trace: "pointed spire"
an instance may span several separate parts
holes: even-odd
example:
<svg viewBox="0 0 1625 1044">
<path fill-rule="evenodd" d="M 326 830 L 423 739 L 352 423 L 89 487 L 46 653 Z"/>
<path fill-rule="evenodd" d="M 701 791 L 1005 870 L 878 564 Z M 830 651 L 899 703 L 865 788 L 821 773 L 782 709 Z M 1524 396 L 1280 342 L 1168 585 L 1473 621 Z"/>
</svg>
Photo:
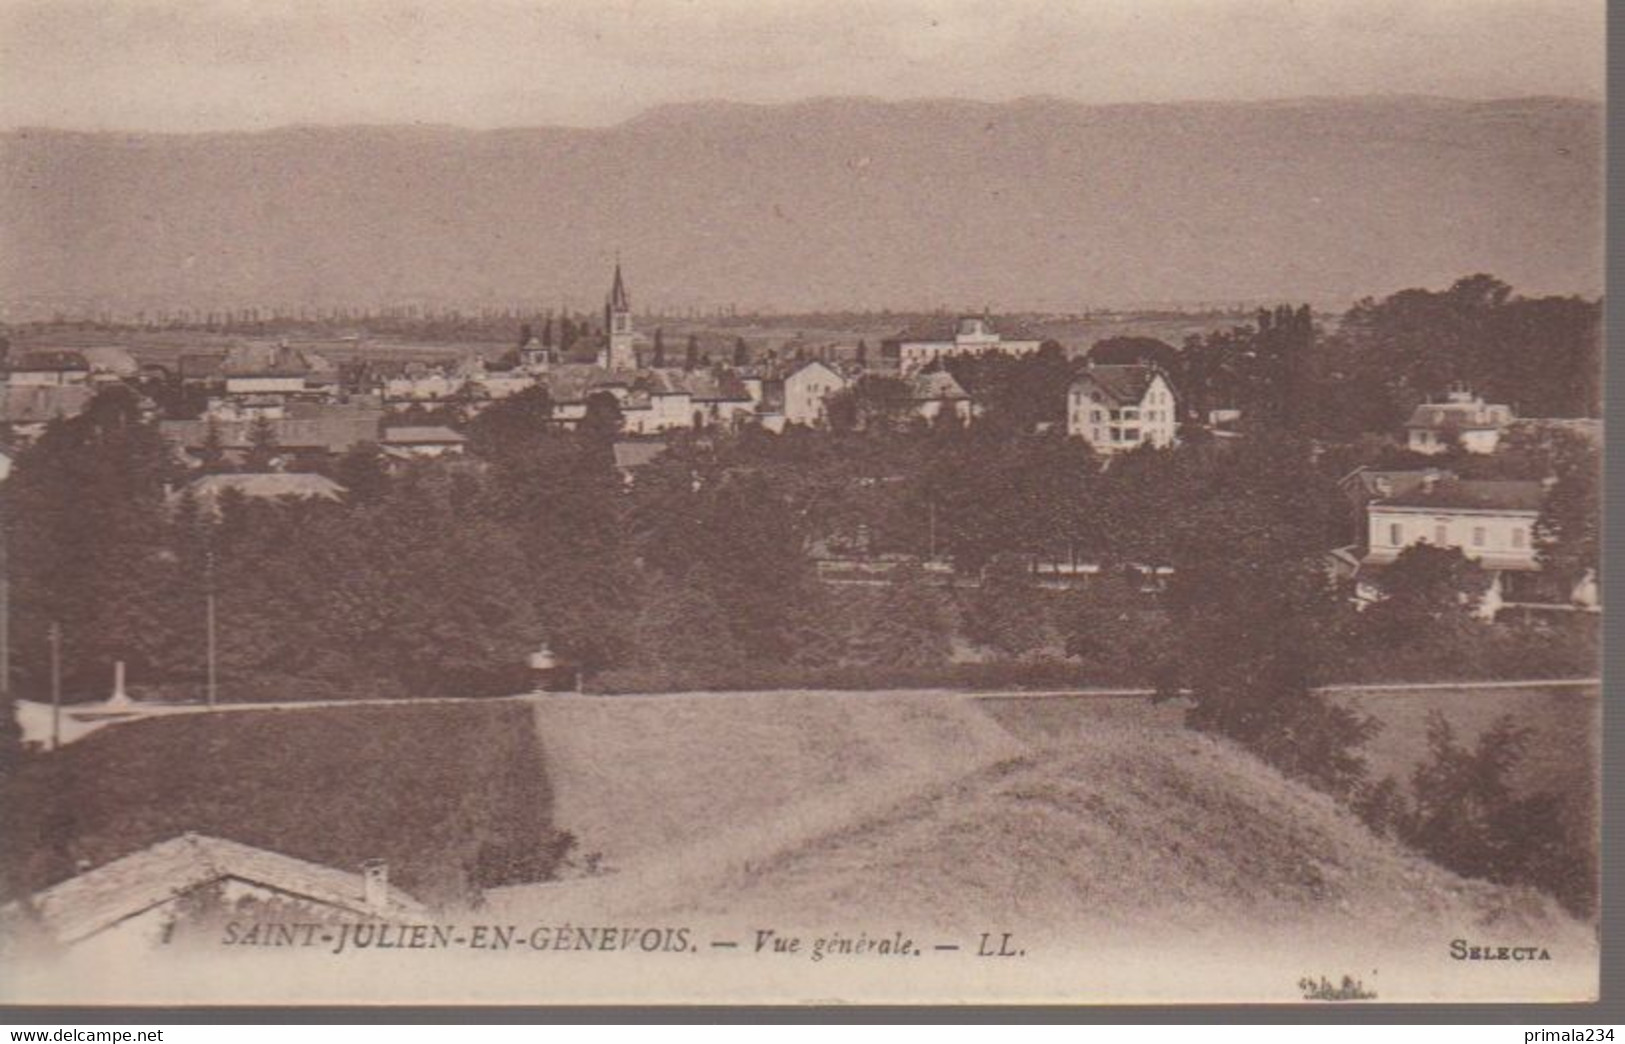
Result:
<svg viewBox="0 0 1625 1044">
<path fill-rule="evenodd" d="M 625 288 L 619 259 L 617 258 L 614 273 L 613 284 L 608 303 L 611 311 L 619 312 L 630 311 L 629 297 Z"/>
</svg>

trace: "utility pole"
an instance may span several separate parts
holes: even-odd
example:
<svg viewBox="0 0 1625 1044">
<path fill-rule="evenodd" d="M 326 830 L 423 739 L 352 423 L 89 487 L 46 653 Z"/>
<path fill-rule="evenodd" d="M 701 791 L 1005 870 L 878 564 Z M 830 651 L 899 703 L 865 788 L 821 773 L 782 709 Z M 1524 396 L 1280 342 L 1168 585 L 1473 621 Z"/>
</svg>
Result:
<svg viewBox="0 0 1625 1044">
<path fill-rule="evenodd" d="M 206 630 L 207 685 L 206 694 L 207 706 L 212 709 L 216 706 L 217 692 L 216 641 L 216 612 L 214 558 L 214 552 L 211 548 L 206 551 L 205 558 Z"/>
<path fill-rule="evenodd" d="M 48 638 L 50 646 L 52 709 L 52 730 L 51 751 L 57 751 L 61 744 L 61 628 L 59 623 L 53 621 L 48 627 Z"/>
</svg>

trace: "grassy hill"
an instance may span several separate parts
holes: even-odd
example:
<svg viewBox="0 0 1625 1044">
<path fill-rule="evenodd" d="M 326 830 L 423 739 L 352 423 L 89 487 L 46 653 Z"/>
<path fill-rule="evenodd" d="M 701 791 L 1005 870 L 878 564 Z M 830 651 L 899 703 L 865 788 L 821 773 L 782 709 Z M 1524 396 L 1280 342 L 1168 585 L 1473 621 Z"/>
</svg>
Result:
<svg viewBox="0 0 1625 1044">
<path fill-rule="evenodd" d="M 1462 879 L 1372 832 L 1333 800 L 1285 778 L 1236 746 L 1185 730 L 1178 708 L 1135 700 L 970 700 L 939 693 L 842 695 L 795 694 L 579 699 L 543 704 L 537 717 L 558 782 L 558 819 L 618 872 L 594 879 L 503 891 L 498 900 L 508 908 L 809 926 L 892 924 L 962 930 L 974 923 L 1058 938 L 1205 935 L 1223 939 L 1347 939 L 1369 946 L 1405 939 L 1421 954 L 1482 930 L 1564 940 L 1573 955 L 1592 947 L 1590 932 L 1542 894 Z"/>
<path fill-rule="evenodd" d="M 186 831 L 218 836 L 351 870 L 368 858 L 386 859 L 394 882 L 425 901 L 461 899 L 482 846 L 546 847 L 553 839 L 550 796 L 527 706 L 511 703 L 467 703 L 378 707 L 337 707 L 169 716 L 112 727 L 47 756 L 32 758 L 0 794 L 3 886 L 6 898 L 68 878 L 80 859 L 96 866 Z"/>
</svg>

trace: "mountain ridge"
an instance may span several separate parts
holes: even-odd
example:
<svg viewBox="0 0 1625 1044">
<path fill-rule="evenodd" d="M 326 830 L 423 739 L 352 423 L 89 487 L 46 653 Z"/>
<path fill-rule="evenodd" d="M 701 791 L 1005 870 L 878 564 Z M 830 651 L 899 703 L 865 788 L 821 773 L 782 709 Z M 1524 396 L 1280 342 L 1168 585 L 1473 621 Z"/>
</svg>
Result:
<svg viewBox="0 0 1625 1044">
<path fill-rule="evenodd" d="M 828 97 L 781 104 L 697 102 L 656 107 L 615 126 L 472 129 L 442 124 L 312 125 L 187 135 L 21 128 L 0 134 L 0 299 L 12 315 L 40 306 L 127 309 L 479 303 L 596 306 L 609 262 L 619 250 L 643 304 L 762 308 L 912 308 L 992 303 L 1003 309 L 1072 310 L 1138 301 L 1300 299 L 1329 304 L 1488 270 L 1531 292 L 1601 292 L 1602 106 L 1590 100 L 1546 97 L 1476 100 L 1383 95 L 1242 102 L 1170 102 L 1094 105 L 1041 96 L 996 102 Z"/>
</svg>

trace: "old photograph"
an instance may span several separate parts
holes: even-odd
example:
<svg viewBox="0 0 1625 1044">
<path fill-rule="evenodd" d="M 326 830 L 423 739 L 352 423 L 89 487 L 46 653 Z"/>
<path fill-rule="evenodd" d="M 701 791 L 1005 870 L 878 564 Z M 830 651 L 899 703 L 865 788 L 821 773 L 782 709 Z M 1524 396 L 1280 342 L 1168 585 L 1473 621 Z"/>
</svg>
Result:
<svg viewBox="0 0 1625 1044">
<path fill-rule="evenodd" d="M 1595 0 L 0 0 L 0 1005 L 997 1004 L 1588 1002 L 1599 995 L 1605 4 Z"/>
</svg>

